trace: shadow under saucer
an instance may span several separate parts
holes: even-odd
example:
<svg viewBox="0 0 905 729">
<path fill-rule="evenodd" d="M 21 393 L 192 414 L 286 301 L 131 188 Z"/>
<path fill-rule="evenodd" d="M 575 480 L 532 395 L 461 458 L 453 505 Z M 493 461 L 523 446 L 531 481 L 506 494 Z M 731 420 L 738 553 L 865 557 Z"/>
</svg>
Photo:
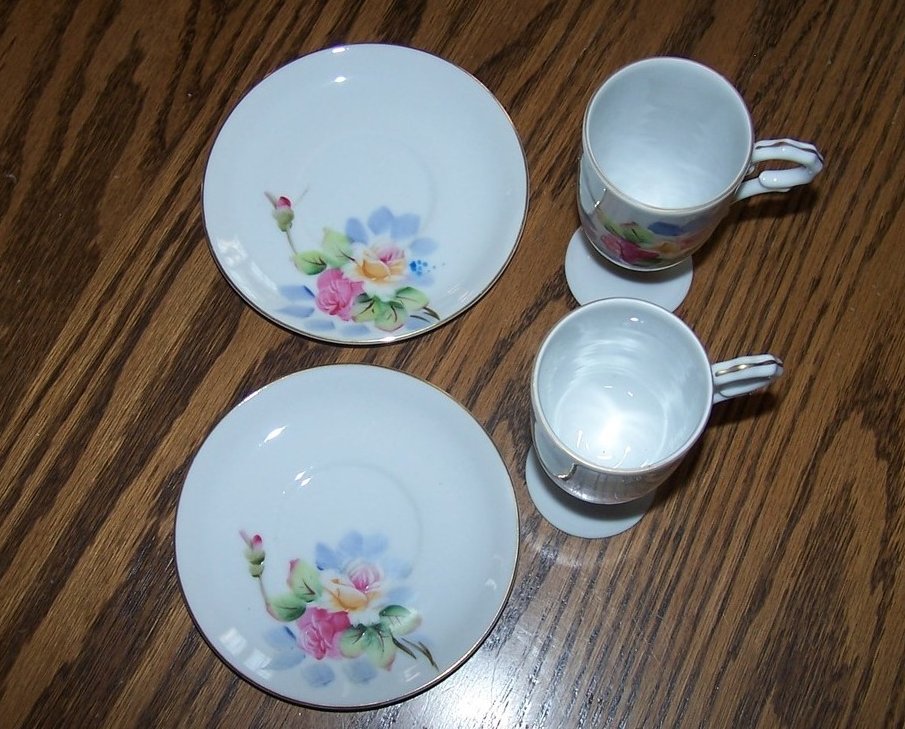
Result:
<svg viewBox="0 0 905 729">
<path fill-rule="evenodd" d="M 693 276 L 693 265 L 690 257 L 670 268 L 654 271 L 636 271 L 622 268 L 610 262 L 593 247 L 583 230 L 579 228 L 573 235 L 568 245 L 565 258 L 565 272 L 568 285 L 574 298 L 582 305 L 604 298 L 621 297 L 639 299 L 656 304 L 672 312 L 682 303 L 689 291 Z"/>
<path fill-rule="evenodd" d="M 604 538 L 614 536 L 629 529 L 638 523 L 653 503 L 655 492 L 630 502 L 613 505 L 589 503 L 568 494 L 550 479 L 540 464 L 532 446 L 526 459 L 525 476 L 529 493 L 536 507 L 545 519 L 558 529 L 571 535 L 584 538 Z"/>
</svg>

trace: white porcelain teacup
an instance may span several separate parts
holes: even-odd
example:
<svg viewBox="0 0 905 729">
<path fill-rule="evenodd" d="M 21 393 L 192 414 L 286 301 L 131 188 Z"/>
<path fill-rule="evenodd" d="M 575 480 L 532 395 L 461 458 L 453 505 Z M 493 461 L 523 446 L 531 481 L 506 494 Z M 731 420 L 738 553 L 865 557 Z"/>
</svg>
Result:
<svg viewBox="0 0 905 729">
<path fill-rule="evenodd" d="M 823 166 L 823 158 L 813 145 L 791 139 L 754 140 L 752 120 L 745 103 L 736 89 L 717 72 L 692 60 L 658 56 L 630 64 L 608 78 L 589 101 L 583 122 L 583 148 L 579 177 L 579 209 L 583 230 L 599 253 L 620 266 L 635 270 L 659 270 L 679 264 L 701 247 L 727 213 L 732 202 L 763 193 L 782 192 L 810 182 Z M 773 160 L 794 163 L 792 168 L 765 170 L 747 180 L 759 163 Z"/>
<path fill-rule="evenodd" d="M 531 384 L 534 446 L 537 458 L 547 475 L 566 492 L 582 500 L 599 504 L 621 504 L 649 494 L 667 479 L 701 436 L 709 418 L 712 404 L 763 388 L 783 372 L 782 361 L 772 355 L 745 356 L 711 365 L 702 343 L 682 320 L 657 305 L 635 299 L 611 298 L 589 303 L 571 312 L 554 326 L 544 340 L 535 361 Z"/>
</svg>

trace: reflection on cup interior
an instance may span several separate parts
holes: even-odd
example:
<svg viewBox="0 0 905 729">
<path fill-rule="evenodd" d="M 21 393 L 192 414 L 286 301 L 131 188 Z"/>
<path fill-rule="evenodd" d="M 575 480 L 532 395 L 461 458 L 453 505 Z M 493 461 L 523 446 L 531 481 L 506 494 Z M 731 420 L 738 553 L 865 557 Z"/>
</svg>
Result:
<svg viewBox="0 0 905 729">
<path fill-rule="evenodd" d="M 631 303 L 605 308 L 583 308 L 554 329 L 543 348 L 537 367 L 537 386 L 540 414 L 562 446 L 595 467 L 611 470 L 641 469 L 663 462 L 687 450 L 698 437 L 709 414 L 712 395 L 711 371 L 705 352 L 693 333 L 669 314 L 649 304 L 642 308 Z"/>
<path fill-rule="evenodd" d="M 684 209 L 707 205 L 733 193 L 742 180 L 748 168 L 753 142 L 753 131 L 750 116 L 743 100 L 733 86 L 715 71 L 689 60 L 674 58 L 654 58 L 625 67 L 606 81 L 589 104 L 585 120 L 585 147 L 598 172 L 610 187 L 644 205 L 661 209 Z"/>
</svg>

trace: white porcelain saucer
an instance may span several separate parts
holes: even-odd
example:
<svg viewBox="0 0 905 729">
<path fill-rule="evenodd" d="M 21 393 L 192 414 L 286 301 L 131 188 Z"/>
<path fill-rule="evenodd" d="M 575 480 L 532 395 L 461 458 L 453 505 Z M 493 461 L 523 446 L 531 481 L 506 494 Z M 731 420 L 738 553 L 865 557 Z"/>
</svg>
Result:
<svg viewBox="0 0 905 729">
<path fill-rule="evenodd" d="M 190 612 L 209 644 L 233 669 L 253 684 L 284 699 L 319 708 L 370 708 L 406 698 L 443 680 L 474 652 L 493 627 L 511 590 L 518 552 L 518 514 L 511 479 L 496 448 L 484 430 L 464 408 L 439 389 L 401 372 L 367 365 L 336 365 L 309 369 L 278 380 L 242 401 L 210 432 L 191 465 L 178 505 L 175 535 L 178 574 Z"/>
<path fill-rule="evenodd" d="M 622 297 L 639 299 L 656 304 L 673 312 L 687 296 L 693 278 L 693 266 L 691 257 L 673 267 L 657 271 L 634 271 L 621 268 L 611 263 L 595 250 L 580 227 L 573 235 L 568 245 L 565 260 L 566 279 L 571 292 L 580 305 L 605 298 Z"/>
<path fill-rule="evenodd" d="M 292 331 L 334 343 L 371 344 L 411 337 L 442 324 L 474 304 L 499 277 L 516 249 L 527 210 L 528 188 L 525 154 L 510 118 L 488 89 L 467 72 L 433 55 L 406 47 L 366 44 L 333 48 L 309 54 L 279 69 L 255 86 L 228 116 L 213 145 L 204 178 L 203 201 L 204 218 L 214 259 L 237 292 L 260 313 Z"/>
<path fill-rule="evenodd" d="M 525 468 L 526 484 L 533 503 L 544 518 L 559 530 L 571 535 L 586 538 L 608 538 L 624 532 L 637 524 L 654 502 L 655 493 L 631 502 L 615 505 L 594 504 L 582 501 L 566 493 L 549 478 L 541 465 L 532 446 L 526 461 Z"/>
</svg>

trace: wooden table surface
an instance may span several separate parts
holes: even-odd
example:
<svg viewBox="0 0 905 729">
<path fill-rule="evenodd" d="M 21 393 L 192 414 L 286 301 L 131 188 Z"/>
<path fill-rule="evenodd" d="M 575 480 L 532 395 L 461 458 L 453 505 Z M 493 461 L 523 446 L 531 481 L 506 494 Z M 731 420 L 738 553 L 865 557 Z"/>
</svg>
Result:
<svg viewBox="0 0 905 729">
<path fill-rule="evenodd" d="M 905 5 L 897 0 L 780 2 L 677 0 L 525 2 L 222 2 L 107 0 L 51 3 L 11 0 L 0 5 L 0 589 L 0 726 L 613 727 L 901 727 L 905 722 L 905 300 L 903 151 L 905 147 Z M 422 377 L 450 393 L 487 429 L 511 474 L 520 513 L 520 553 L 511 597 L 489 638 L 467 663 L 440 684 L 404 702 L 364 713 L 321 712 L 286 703 L 251 686 L 220 661 L 195 628 L 181 594 L 174 559 L 174 511 L 192 458 L 217 421 L 250 392 L 286 374 L 323 363 L 375 363 Z M 693 289 L 677 313 L 699 334 L 714 359 L 767 349 L 785 358 L 786 374 L 767 395 L 734 401 L 716 409 L 704 438 L 637 527 L 610 540 L 582 540 L 557 531 L 538 514 L 525 489 L 524 466 L 530 443 L 529 369 L 544 333 L 574 306 L 563 272 L 564 246 L 577 225 L 575 178 L 584 106 L 603 78 L 630 61 L 653 55 L 683 55 L 711 65 L 733 81 L 749 103 L 759 137 L 790 136 L 816 141 L 826 158 L 826 170 L 809 189 L 741 202 L 696 259 Z M 508 110 L 524 146 L 530 176 L 530 208 L 516 255 L 488 295 L 454 321 L 422 336 L 382 347 L 340 347 L 292 334 L 258 315 L 236 295 L 211 258 L 202 217 L 201 184 L 210 147 L 227 114 L 255 83 L 290 60 L 323 47 L 368 40 L 429 50 L 476 75 Z"/>
</svg>

